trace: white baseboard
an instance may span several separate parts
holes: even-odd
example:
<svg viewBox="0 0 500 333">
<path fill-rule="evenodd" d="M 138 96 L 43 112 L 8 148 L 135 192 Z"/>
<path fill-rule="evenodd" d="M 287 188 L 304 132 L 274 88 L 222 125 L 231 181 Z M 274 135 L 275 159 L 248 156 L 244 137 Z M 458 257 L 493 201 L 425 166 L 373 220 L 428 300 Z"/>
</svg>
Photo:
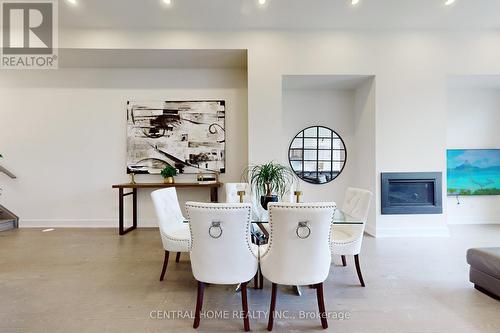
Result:
<svg viewBox="0 0 500 333">
<path fill-rule="evenodd" d="M 375 237 L 378 238 L 401 237 L 450 237 L 450 233 L 448 227 L 444 226 L 445 227 L 427 228 L 377 228 L 376 230 Z"/>
<path fill-rule="evenodd" d="M 43 228 L 47 227 L 72 228 L 118 228 L 118 219 L 20 219 L 19 224 L 19 228 Z M 138 227 L 157 227 L 158 225 L 155 219 L 139 219 L 138 223 Z M 132 225 L 132 221 L 127 219 L 125 221 L 125 227 Z"/>
<path fill-rule="evenodd" d="M 46 228 L 50 227 L 55 228 L 118 228 L 118 219 L 21 219 L 19 222 L 19 228 Z M 375 228 L 370 225 L 366 225 L 365 232 L 370 235 L 377 238 L 400 237 L 449 237 L 450 233 L 448 227 L 424 228 Z M 156 219 L 139 219 L 138 223 L 138 227 L 158 227 Z M 132 225 L 131 220 L 126 219 L 125 222 L 126 227 Z"/>
</svg>

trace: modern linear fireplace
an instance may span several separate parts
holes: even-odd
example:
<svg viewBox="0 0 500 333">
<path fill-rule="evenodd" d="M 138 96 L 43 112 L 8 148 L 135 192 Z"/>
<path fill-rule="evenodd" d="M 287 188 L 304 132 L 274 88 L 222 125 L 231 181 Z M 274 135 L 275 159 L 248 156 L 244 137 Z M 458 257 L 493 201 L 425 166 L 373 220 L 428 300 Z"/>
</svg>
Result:
<svg viewBox="0 0 500 333">
<path fill-rule="evenodd" d="M 442 172 L 418 172 L 416 173 L 382 173 L 381 178 L 382 182 L 381 187 L 382 194 L 381 198 L 382 206 L 382 214 L 442 214 Z"/>
</svg>

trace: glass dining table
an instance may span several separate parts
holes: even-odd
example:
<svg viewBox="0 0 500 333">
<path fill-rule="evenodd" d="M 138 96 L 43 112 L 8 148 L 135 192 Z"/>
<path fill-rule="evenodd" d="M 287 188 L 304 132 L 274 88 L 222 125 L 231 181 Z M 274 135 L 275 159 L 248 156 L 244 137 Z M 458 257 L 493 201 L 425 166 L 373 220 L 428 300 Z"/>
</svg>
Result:
<svg viewBox="0 0 500 333">
<path fill-rule="evenodd" d="M 269 234 L 268 229 L 265 225 L 269 224 L 269 216 L 267 211 L 262 210 L 261 212 L 253 215 L 252 220 L 252 224 L 259 228 L 252 228 L 252 234 L 254 242 L 259 245 L 266 244 L 269 239 Z M 364 221 L 361 219 L 348 214 L 337 208 L 334 214 L 332 224 L 333 224 L 332 228 L 336 227 L 341 228 L 345 226 L 359 225 L 363 225 Z M 297 296 L 301 296 L 301 286 L 293 286 L 293 290 Z M 236 290 L 239 291 L 239 285 Z"/>
<path fill-rule="evenodd" d="M 252 226 L 257 226 L 258 228 L 252 227 L 252 241 L 259 245 L 266 244 L 269 239 L 268 227 L 267 229 L 265 225 L 269 224 L 269 217 L 268 212 L 264 210 L 260 210 L 259 212 L 253 212 L 252 221 Z M 336 209 L 333 218 L 333 228 L 337 227 L 342 228 L 343 226 L 356 225 L 363 225 L 364 221 L 363 220 L 350 215 L 337 208 Z M 294 291 L 296 295 L 301 296 L 301 286 L 293 286 Z M 238 285 L 235 291 L 240 292 L 240 285 Z M 189 223 L 186 219 L 185 223 Z"/>
<path fill-rule="evenodd" d="M 346 213 L 340 209 L 336 208 L 335 211 L 332 222 L 334 226 L 362 225 L 364 222 L 362 219 L 352 216 Z M 265 238 L 261 237 L 262 240 L 265 241 L 269 236 L 266 226 L 269 222 L 269 216 L 267 211 L 263 211 L 256 214 L 252 217 L 252 224 L 259 226 L 260 231 Z M 256 236 L 258 234 L 253 234 Z M 264 244 L 266 243 L 259 243 Z"/>
</svg>

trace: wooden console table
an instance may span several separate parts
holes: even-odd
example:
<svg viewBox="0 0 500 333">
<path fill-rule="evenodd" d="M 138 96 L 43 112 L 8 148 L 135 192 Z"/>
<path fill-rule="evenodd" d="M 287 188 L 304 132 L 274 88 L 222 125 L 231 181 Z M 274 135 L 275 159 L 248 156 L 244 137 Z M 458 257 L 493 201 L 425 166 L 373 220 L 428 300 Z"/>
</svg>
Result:
<svg viewBox="0 0 500 333">
<path fill-rule="evenodd" d="M 179 188 L 208 188 L 210 191 L 210 198 L 211 202 L 218 202 L 218 189 L 223 183 L 218 182 L 216 183 L 205 184 L 193 183 L 176 183 L 172 184 L 158 183 L 129 183 L 112 185 L 112 188 L 119 190 L 119 235 L 123 235 L 137 228 L 137 195 L 138 189 L 154 189 L 174 187 Z M 133 223 L 131 227 L 124 229 L 124 197 L 132 194 L 133 208 L 133 218 L 132 216 Z M 124 193 L 124 189 L 131 189 L 129 193 Z"/>
</svg>

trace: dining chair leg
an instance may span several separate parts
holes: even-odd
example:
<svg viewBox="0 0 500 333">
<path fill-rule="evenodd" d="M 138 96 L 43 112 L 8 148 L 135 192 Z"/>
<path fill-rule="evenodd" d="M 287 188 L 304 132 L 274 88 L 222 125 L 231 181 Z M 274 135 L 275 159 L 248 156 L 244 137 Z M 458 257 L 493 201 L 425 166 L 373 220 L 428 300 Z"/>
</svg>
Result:
<svg viewBox="0 0 500 333">
<path fill-rule="evenodd" d="M 365 285 L 361 271 L 359 260 L 359 255 L 355 255 L 354 257 L 355 261 L 355 264 L 357 272 L 358 277 L 362 287 L 365 287 Z"/>
<path fill-rule="evenodd" d="M 179 263 L 181 254 L 181 252 L 177 252 L 176 257 L 176 263 Z"/>
<path fill-rule="evenodd" d="M 263 289 L 264 283 L 262 271 L 259 265 L 259 271 L 258 269 L 259 277 L 259 289 Z"/>
<path fill-rule="evenodd" d="M 254 281 L 254 289 L 259 289 L 259 271 L 258 269 L 253 279 Z"/>
<path fill-rule="evenodd" d="M 203 282 L 198 281 L 198 287 L 197 300 L 195 312 L 195 316 L 194 321 L 193 328 L 198 328 L 200 323 L 200 315 L 202 307 L 203 302 L 204 284 Z"/>
<path fill-rule="evenodd" d="M 316 285 L 317 294 L 317 298 L 322 327 L 324 329 L 328 328 L 328 324 L 327 322 L 325 306 L 324 301 L 323 287 L 323 283 L 320 283 Z"/>
<path fill-rule="evenodd" d="M 167 251 L 165 250 L 163 266 L 162 271 L 160 277 L 160 281 L 163 281 L 164 279 L 165 273 L 167 268 L 169 257 L 169 251 Z"/>
<path fill-rule="evenodd" d="M 268 331 L 272 331 L 273 327 L 275 310 L 276 304 L 277 284 L 276 283 L 272 283 L 272 291 L 270 308 L 269 315 L 268 328 L 267 326 Z"/>
<path fill-rule="evenodd" d="M 342 264 L 344 267 L 347 266 L 346 260 L 346 256 L 345 255 L 341 255 L 342 263 Z"/>
<path fill-rule="evenodd" d="M 241 288 L 242 308 L 243 312 L 244 318 L 243 316 L 244 325 L 244 329 L 246 332 L 250 331 L 249 317 L 249 313 L 247 299 L 247 282 L 241 284 Z"/>
</svg>

